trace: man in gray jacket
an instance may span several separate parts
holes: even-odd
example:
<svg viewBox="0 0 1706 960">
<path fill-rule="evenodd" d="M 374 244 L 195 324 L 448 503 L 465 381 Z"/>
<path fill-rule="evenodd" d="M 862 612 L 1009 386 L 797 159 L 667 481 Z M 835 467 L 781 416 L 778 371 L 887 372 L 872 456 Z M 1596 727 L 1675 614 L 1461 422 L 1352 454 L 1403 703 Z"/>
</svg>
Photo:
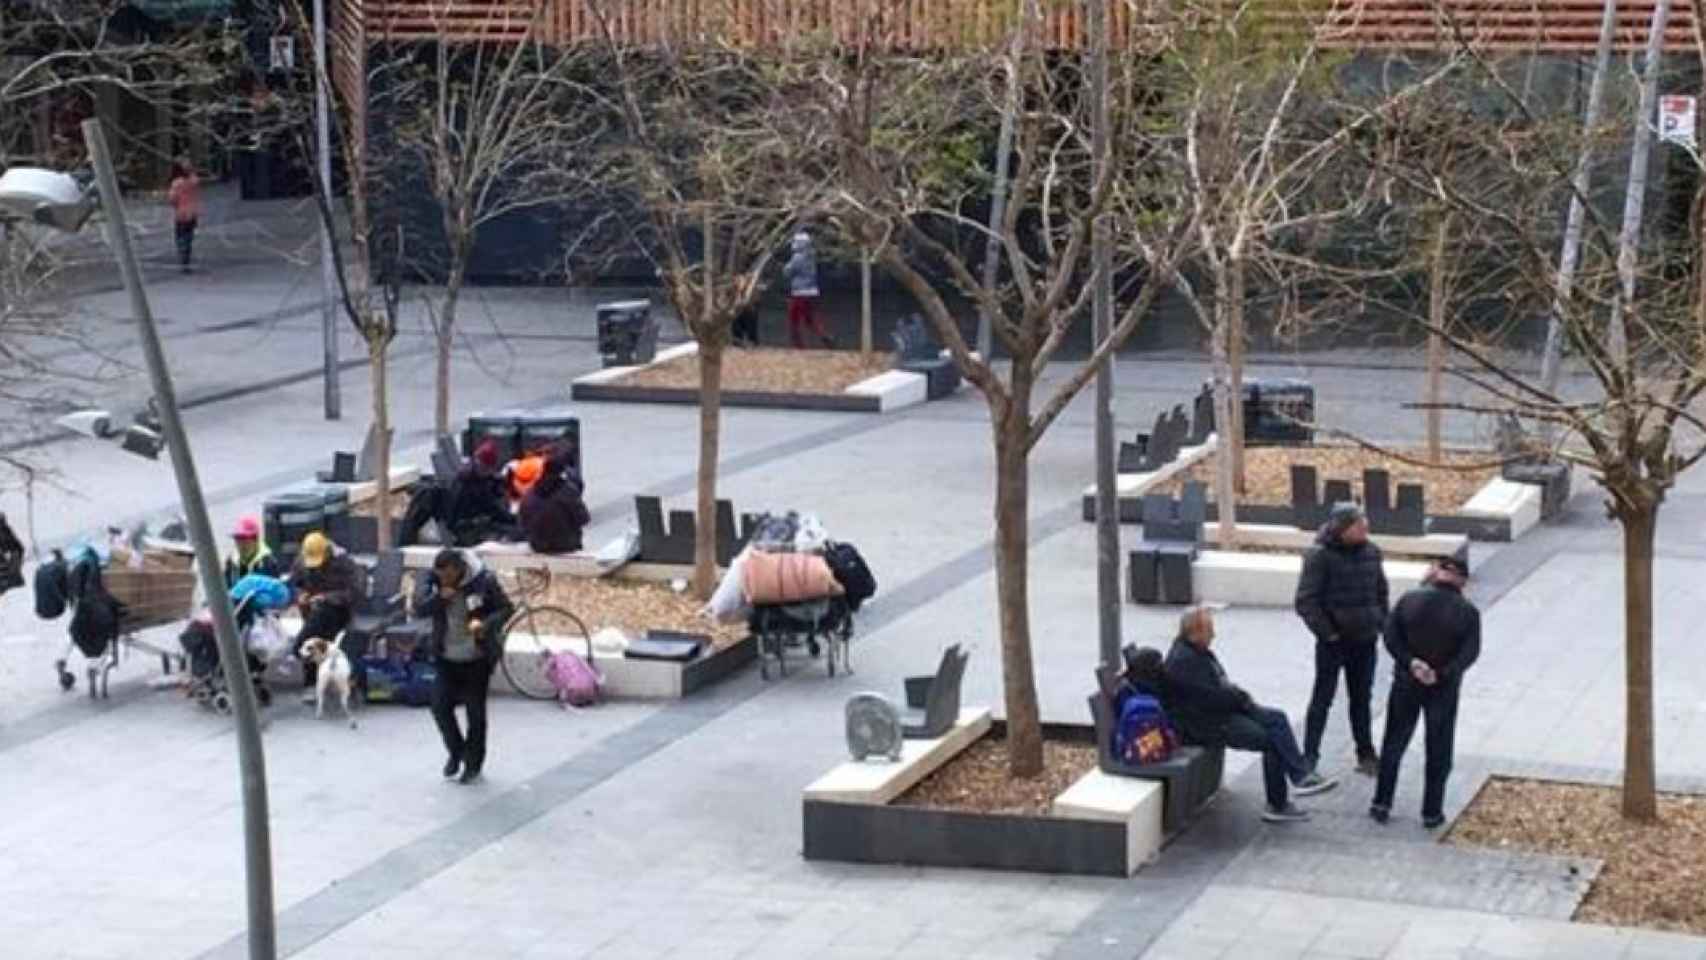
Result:
<svg viewBox="0 0 1706 960">
<path fill-rule="evenodd" d="M 1295 596 L 1295 610 L 1315 638 L 1315 681 L 1305 720 L 1304 755 L 1313 769 L 1318 763 L 1320 746 L 1341 673 L 1345 679 L 1350 725 L 1356 747 L 1358 772 L 1374 777 L 1379 771 L 1379 758 L 1372 740 L 1370 699 L 1378 657 L 1378 640 L 1388 612 L 1389 590 L 1380 549 L 1370 540 L 1367 520 L 1356 503 L 1335 503 L 1304 563 Z"/>
</svg>

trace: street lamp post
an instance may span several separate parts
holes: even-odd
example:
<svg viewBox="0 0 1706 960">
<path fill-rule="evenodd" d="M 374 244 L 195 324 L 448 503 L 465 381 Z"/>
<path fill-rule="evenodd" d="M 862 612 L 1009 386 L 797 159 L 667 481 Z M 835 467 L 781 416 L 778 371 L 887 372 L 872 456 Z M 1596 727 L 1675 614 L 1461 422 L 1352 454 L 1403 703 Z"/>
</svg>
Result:
<svg viewBox="0 0 1706 960">
<path fill-rule="evenodd" d="M 130 242 L 119 188 L 100 120 L 83 121 L 82 131 L 95 170 L 97 185 L 107 217 L 107 233 L 141 331 L 142 343 L 161 426 L 178 485 L 185 518 L 213 620 L 221 661 L 239 678 L 245 659 L 219 562 L 217 548 L 162 347 Z M 235 715 L 245 827 L 249 955 L 252 960 L 274 960 L 276 952 L 267 787 L 257 705 L 252 686 L 241 680 L 229 685 Z"/>
</svg>

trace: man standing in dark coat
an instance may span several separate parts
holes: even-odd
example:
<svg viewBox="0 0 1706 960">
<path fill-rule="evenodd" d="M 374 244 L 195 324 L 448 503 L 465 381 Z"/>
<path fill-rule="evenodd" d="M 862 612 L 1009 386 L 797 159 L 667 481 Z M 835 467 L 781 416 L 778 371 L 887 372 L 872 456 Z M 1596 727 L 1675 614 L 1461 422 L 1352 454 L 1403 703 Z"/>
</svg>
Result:
<svg viewBox="0 0 1706 960">
<path fill-rule="evenodd" d="M 1262 753 L 1266 802 L 1262 817 L 1271 823 L 1306 820 L 1309 815 L 1288 800 L 1288 782 L 1300 797 L 1331 790 L 1337 783 L 1312 771 L 1306 766 L 1285 712 L 1259 705 L 1248 692 L 1231 683 L 1211 647 L 1216 634 L 1212 614 L 1207 607 L 1192 607 L 1181 616 L 1179 634 L 1165 660 L 1162 703 L 1186 743 Z"/>
<path fill-rule="evenodd" d="M 1388 703 L 1379 778 L 1369 815 L 1382 824 L 1389 816 L 1401 761 L 1412 737 L 1419 716 L 1425 719 L 1425 774 L 1422 813 L 1423 826 L 1432 829 L 1442 825 L 1445 784 L 1451 768 L 1460 685 L 1464 673 L 1478 658 L 1481 646 L 1479 611 L 1462 593 L 1468 574 L 1467 565 L 1453 556 L 1436 560 L 1423 585 L 1405 594 L 1394 607 L 1385 630 L 1385 644 L 1394 660 L 1393 681 Z"/>
<path fill-rule="evenodd" d="M 1388 611 L 1388 585 L 1379 548 L 1370 541 L 1368 524 L 1360 506 L 1347 502 L 1335 504 L 1305 560 L 1295 596 L 1295 609 L 1316 639 L 1314 686 L 1306 714 L 1304 753 L 1312 769 L 1318 765 L 1320 745 L 1341 672 L 1345 677 L 1351 731 L 1356 745 L 1358 772 L 1371 776 L 1378 774 L 1379 758 L 1372 741 L 1370 703 L 1374 675 L 1378 660 L 1377 641 Z"/>
</svg>

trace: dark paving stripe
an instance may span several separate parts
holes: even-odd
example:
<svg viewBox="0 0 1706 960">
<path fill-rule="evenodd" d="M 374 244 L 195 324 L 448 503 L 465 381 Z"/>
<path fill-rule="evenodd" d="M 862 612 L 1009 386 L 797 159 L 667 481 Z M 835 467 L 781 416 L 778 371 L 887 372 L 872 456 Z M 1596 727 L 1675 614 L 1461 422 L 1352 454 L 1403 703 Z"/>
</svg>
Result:
<svg viewBox="0 0 1706 960">
<path fill-rule="evenodd" d="M 753 698 L 768 687 L 750 672 L 693 697 L 672 703 L 630 727 L 609 736 L 558 765 L 503 793 L 465 816 L 394 850 L 278 914 L 279 957 L 293 956 L 436 875 L 601 784 Z M 198 960 L 243 960 L 247 951 L 246 937 L 239 935 L 202 954 Z"/>
<path fill-rule="evenodd" d="M 16 749 L 58 733 L 68 728 L 112 712 L 142 699 L 151 692 L 144 677 L 111 683 L 108 699 L 91 701 L 83 687 L 87 677 L 79 675 L 77 688 L 65 694 L 61 704 L 29 714 L 21 719 L 0 727 L 0 752 Z M 40 674 L 42 685 L 51 683 L 51 664 L 43 663 Z"/>
</svg>

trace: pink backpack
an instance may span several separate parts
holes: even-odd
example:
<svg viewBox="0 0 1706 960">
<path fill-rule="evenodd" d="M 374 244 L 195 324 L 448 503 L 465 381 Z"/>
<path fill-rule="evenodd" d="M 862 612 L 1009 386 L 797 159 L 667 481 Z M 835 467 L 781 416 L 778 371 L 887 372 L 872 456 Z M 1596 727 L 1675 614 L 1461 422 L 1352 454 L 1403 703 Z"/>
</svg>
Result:
<svg viewBox="0 0 1706 960">
<path fill-rule="evenodd" d="M 559 702 L 566 708 L 570 706 L 581 707 L 594 705 L 598 702 L 600 689 L 603 679 L 589 663 L 574 652 L 565 650 L 551 653 L 546 665 L 546 675 L 557 691 Z"/>
</svg>

